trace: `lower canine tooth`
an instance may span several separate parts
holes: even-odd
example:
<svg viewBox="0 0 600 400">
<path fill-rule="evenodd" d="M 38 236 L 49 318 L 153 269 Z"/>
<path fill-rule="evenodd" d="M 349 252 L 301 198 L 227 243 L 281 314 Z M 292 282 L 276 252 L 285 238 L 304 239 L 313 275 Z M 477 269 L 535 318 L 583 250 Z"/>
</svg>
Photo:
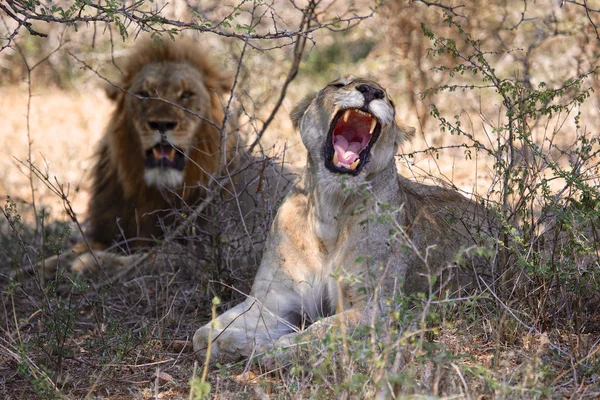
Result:
<svg viewBox="0 0 600 400">
<path fill-rule="evenodd" d="M 339 161 L 338 155 L 337 152 L 335 152 L 333 158 L 333 163 L 336 167 Z"/>
<path fill-rule="evenodd" d="M 350 164 L 348 168 L 351 170 L 355 170 L 358 165 L 360 161 L 360 159 L 357 159 L 356 161 L 351 164 Z"/>
<path fill-rule="evenodd" d="M 372 120 L 370 129 L 369 134 L 372 134 L 376 126 L 377 122 L 377 121 L 374 117 Z"/>
<path fill-rule="evenodd" d="M 343 121 L 346 123 L 348 121 L 350 113 L 350 110 L 349 109 L 345 111 L 343 115 Z"/>
</svg>

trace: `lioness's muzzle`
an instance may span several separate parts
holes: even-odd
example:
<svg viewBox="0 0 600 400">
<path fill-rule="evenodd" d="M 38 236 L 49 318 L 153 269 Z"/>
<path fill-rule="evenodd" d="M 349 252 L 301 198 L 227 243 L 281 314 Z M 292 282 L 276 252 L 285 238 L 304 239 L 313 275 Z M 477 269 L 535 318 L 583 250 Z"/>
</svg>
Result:
<svg viewBox="0 0 600 400">
<path fill-rule="evenodd" d="M 346 109 L 338 112 L 334 118 L 331 124 L 325 148 L 325 164 L 328 169 L 333 172 L 357 175 L 363 167 L 367 161 L 370 149 L 377 139 L 381 129 L 381 125 L 375 116 L 367 112 L 356 109 Z"/>
</svg>

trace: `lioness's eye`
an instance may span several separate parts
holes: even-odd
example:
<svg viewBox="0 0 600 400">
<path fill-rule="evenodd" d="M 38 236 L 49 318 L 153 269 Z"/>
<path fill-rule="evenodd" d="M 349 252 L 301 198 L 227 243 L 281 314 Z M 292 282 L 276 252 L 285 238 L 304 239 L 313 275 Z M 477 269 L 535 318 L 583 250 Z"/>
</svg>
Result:
<svg viewBox="0 0 600 400">
<path fill-rule="evenodd" d="M 179 98 L 183 100 L 188 99 L 194 96 L 194 93 L 190 91 L 184 91 Z"/>
<path fill-rule="evenodd" d="M 146 91 L 140 91 L 136 93 L 137 96 L 142 97 L 150 97 L 149 93 Z"/>
<path fill-rule="evenodd" d="M 336 88 L 341 88 L 345 86 L 345 84 L 341 83 L 333 83 L 329 85 L 332 86 Z"/>
</svg>

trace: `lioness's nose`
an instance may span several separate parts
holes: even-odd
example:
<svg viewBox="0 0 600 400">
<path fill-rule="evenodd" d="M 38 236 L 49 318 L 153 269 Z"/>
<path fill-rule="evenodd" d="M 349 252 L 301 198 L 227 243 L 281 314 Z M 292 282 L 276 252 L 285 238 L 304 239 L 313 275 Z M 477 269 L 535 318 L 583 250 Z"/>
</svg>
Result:
<svg viewBox="0 0 600 400">
<path fill-rule="evenodd" d="M 378 99 L 383 99 L 384 97 L 384 92 L 383 90 L 373 86 L 365 84 L 364 84 L 357 87 L 357 90 L 362 93 L 365 100 L 367 104 L 373 100 Z"/>
<path fill-rule="evenodd" d="M 177 125 L 177 121 L 148 121 L 148 125 L 150 129 L 158 131 L 163 133 L 174 129 Z"/>
</svg>

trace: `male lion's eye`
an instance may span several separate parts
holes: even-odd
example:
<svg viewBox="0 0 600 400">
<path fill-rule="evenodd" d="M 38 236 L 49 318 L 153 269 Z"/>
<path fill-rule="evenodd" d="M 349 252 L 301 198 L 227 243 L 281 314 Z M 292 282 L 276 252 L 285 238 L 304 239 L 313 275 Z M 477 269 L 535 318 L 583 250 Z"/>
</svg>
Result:
<svg viewBox="0 0 600 400">
<path fill-rule="evenodd" d="M 329 85 L 332 86 L 336 88 L 341 88 L 345 86 L 345 84 L 341 83 L 333 83 Z"/>
<path fill-rule="evenodd" d="M 190 91 L 184 91 L 179 98 L 183 100 L 188 99 L 194 96 L 194 93 Z"/>
<path fill-rule="evenodd" d="M 137 96 L 142 97 L 150 97 L 149 93 L 146 91 L 140 91 L 136 93 Z"/>
</svg>

